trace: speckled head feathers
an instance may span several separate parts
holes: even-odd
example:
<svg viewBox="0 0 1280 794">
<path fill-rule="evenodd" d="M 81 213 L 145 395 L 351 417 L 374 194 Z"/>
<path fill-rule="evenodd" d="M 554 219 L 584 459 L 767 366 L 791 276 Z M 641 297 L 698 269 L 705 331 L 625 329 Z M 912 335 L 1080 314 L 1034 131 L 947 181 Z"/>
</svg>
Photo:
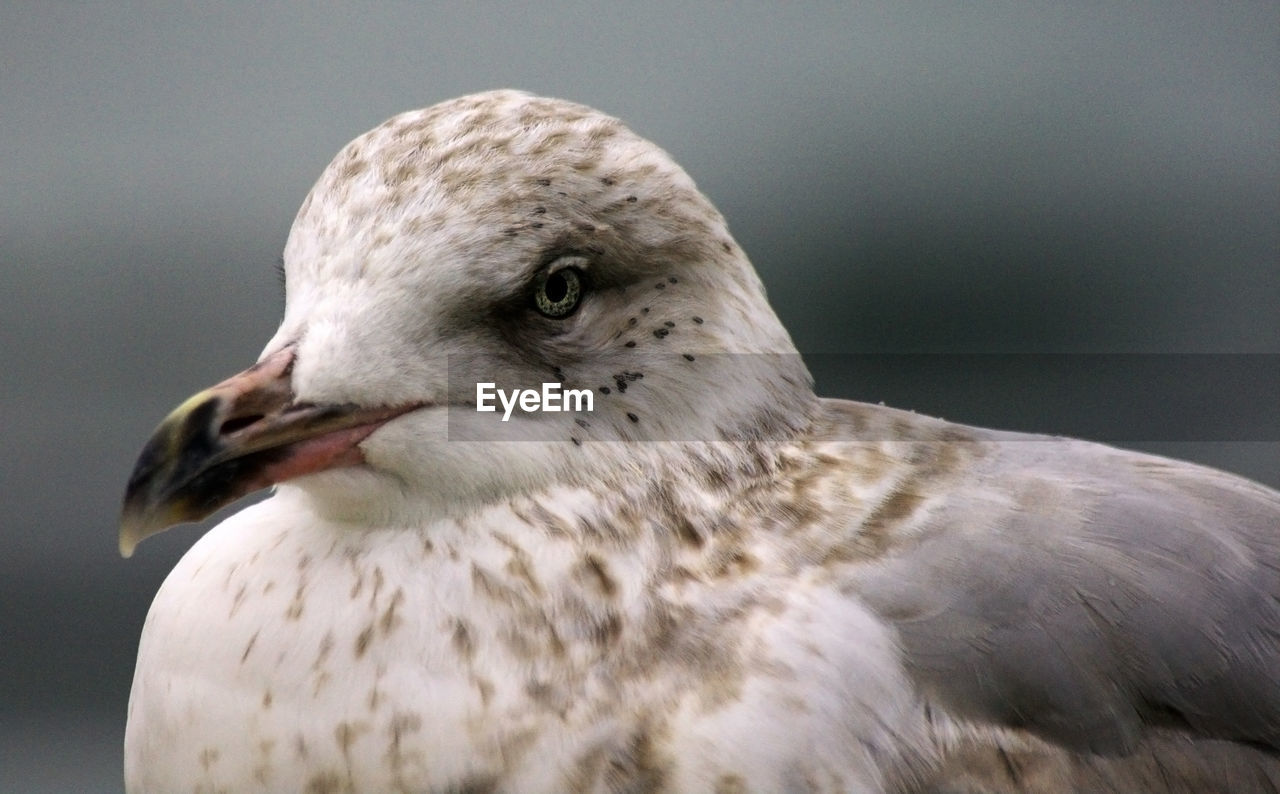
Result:
<svg viewBox="0 0 1280 794">
<path fill-rule="evenodd" d="M 598 402 L 592 418 L 544 415 L 502 426 L 519 439 L 554 440 L 552 451 L 527 446 L 458 462 L 463 453 L 440 426 L 428 442 L 426 410 L 399 418 L 364 443 L 369 459 L 438 490 L 438 476 L 454 480 L 459 466 L 477 482 L 526 483 L 540 478 L 532 470 L 590 471 L 594 453 L 565 452 L 565 443 L 650 439 L 711 441 L 792 427 L 805 411 L 778 409 L 812 400 L 809 377 L 767 301 L 760 281 L 715 208 L 669 155 L 613 118 L 578 104 L 496 90 L 397 115 L 347 145 L 326 169 L 300 209 L 286 248 L 287 305 L 283 324 L 265 352 L 295 344 L 294 388 L 303 401 L 369 405 L 421 403 L 450 410 L 450 429 L 474 419 L 475 381 L 491 379 L 525 389 L 549 380 L 592 391 Z M 571 259 L 585 284 L 581 303 L 570 317 L 551 318 L 536 311 L 531 296 L 536 283 Z M 737 354 L 770 354 L 788 361 L 744 364 Z"/>
<path fill-rule="evenodd" d="M 371 267 L 370 259 L 339 255 L 354 238 L 372 250 L 395 241 L 412 240 L 463 247 L 487 241 L 507 252 L 522 237 L 547 245 L 617 248 L 611 253 L 642 257 L 656 264 L 662 259 L 690 258 L 712 263 L 735 251 L 723 219 L 680 167 L 661 149 L 633 134 L 621 121 L 578 104 L 506 90 L 472 95 L 395 116 L 347 145 L 327 168 L 298 213 L 286 259 L 305 258 L 307 266 L 359 271 Z M 512 276 L 509 253 L 487 277 Z M 402 256 L 394 261 L 404 267 L 418 264 Z M 493 260 L 478 257 L 476 265 Z"/>
</svg>

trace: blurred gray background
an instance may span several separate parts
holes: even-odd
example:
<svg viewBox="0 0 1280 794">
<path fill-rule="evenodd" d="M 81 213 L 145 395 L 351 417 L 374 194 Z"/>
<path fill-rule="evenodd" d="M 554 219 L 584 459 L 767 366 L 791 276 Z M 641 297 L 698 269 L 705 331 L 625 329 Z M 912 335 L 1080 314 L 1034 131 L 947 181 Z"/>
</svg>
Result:
<svg viewBox="0 0 1280 794">
<path fill-rule="evenodd" d="M 820 390 L 979 423 L 1054 432 L 1089 432 L 1213 464 L 1280 486 L 1277 433 L 1143 437 L 1111 422 L 1113 397 L 1072 396 L 1047 413 L 1016 387 L 1016 378 L 894 377 L 894 365 L 858 371 L 849 352 L 1280 354 L 1280 5 L 1272 2 L 1118 4 L 704 4 L 384 4 L 338 9 L 311 3 L 178 8 L 176 3 L 6 3 L 0 11 L 0 791 L 120 791 L 120 747 L 135 646 L 149 601 L 165 573 L 206 526 L 182 528 L 147 542 L 128 563 L 116 555 L 116 512 L 134 456 L 155 424 L 183 397 L 250 364 L 273 331 L 282 302 L 274 268 L 297 206 L 322 168 L 346 141 L 394 113 L 477 90 L 510 86 L 581 101 L 617 115 L 673 153 L 725 213 L 801 350 L 814 355 Z M 1275 389 L 1221 388 L 1215 356 L 1187 357 L 1186 380 L 1201 389 L 1198 411 L 1226 416 L 1275 414 Z M 1161 382 L 1124 396 L 1157 411 L 1164 402 Z"/>
</svg>

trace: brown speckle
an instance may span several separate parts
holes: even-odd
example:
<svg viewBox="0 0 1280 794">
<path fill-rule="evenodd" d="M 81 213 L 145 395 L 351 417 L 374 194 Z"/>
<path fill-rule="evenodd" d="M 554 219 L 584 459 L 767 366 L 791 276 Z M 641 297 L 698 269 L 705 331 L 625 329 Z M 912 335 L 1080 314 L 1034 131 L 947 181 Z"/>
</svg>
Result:
<svg viewBox="0 0 1280 794">
<path fill-rule="evenodd" d="M 396 613 L 397 608 L 405 601 L 404 596 L 403 589 L 398 587 L 391 597 L 389 605 L 383 613 L 379 621 L 380 627 L 384 635 L 389 634 L 401 624 L 401 620 Z"/>
<path fill-rule="evenodd" d="M 480 697 L 482 705 L 487 706 L 491 699 L 494 692 L 494 685 L 487 679 L 477 676 L 472 679 L 472 683 Z"/>
<path fill-rule="evenodd" d="M 891 492 L 882 502 L 880 502 L 863 523 L 864 528 L 870 532 L 883 532 L 886 528 L 897 524 L 912 514 L 923 500 L 922 496 L 914 490 L 908 488 L 900 487 Z"/>
<path fill-rule="evenodd" d="M 245 646 L 240 662 L 243 665 L 246 661 L 252 650 L 255 644 L 261 630 L 254 632 Z"/>
<path fill-rule="evenodd" d="M 739 549 L 735 549 L 728 552 L 722 559 L 718 560 L 711 574 L 718 577 L 729 576 L 740 577 L 759 568 L 759 561 L 751 555 Z"/>
<path fill-rule="evenodd" d="M 532 700 L 545 708 L 561 711 L 558 701 L 562 699 L 557 697 L 559 693 L 549 683 L 539 680 L 530 680 L 525 685 L 525 693 Z"/>
<path fill-rule="evenodd" d="M 313 675 L 312 690 L 312 694 L 313 698 L 318 698 L 331 679 L 330 674 L 324 670 L 319 670 Z"/>
<path fill-rule="evenodd" d="M 385 582 L 384 575 L 380 566 L 375 566 L 373 574 L 374 581 L 371 595 L 369 603 L 371 608 L 375 607 L 381 589 Z"/>
<path fill-rule="evenodd" d="M 295 621 L 299 620 L 304 609 L 305 603 L 305 593 L 306 583 L 305 580 L 299 583 L 292 601 L 287 608 L 285 614 L 286 620 Z"/>
<path fill-rule="evenodd" d="M 317 655 L 312 667 L 313 672 L 320 669 L 330 653 L 334 645 L 334 637 L 332 631 L 327 631 L 322 638 L 318 647 Z"/>
<path fill-rule="evenodd" d="M 367 651 L 373 637 L 375 627 L 371 624 L 361 631 L 357 637 L 355 642 L 354 651 L 355 658 L 362 658 Z"/>
<path fill-rule="evenodd" d="M 253 777 L 258 783 L 266 785 L 272 773 L 271 760 L 271 755 L 275 745 L 275 741 L 270 739 L 264 739 L 258 742 L 258 753 L 261 761 L 253 768 Z"/>
<path fill-rule="evenodd" d="M 393 713 L 388 723 L 387 734 L 390 740 L 386 755 L 391 764 L 392 768 L 398 771 L 404 763 L 404 759 L 401 746 L 405 735 L 415 733 L 421 730 L 422 722 L 421 716 L 415 712 L 398 712 Z"/>
<path fill-rule="evenodd" d="M 472 583 L 475 591 L 494 601 L 505 604 L 520 603 L 523 599 L 511 587 L 500 581 L 493 574 L 472 563 Z"/>
<path fill-rule="evenodd" d="M 602 646 L 610 646 L 616 644 L 622 632 L 622 620 L 616 612 L 609 611 L 592 627 L 591 636 L 596 643 Z"/>
<path fill-rule="evenodd" d="M 524 582 L 526 586 L 533 595 L 538 596 L 542 595 L 542 588 L 532 571 L 531 560 L 527 552 L 522 549 L 516 548 L 505 566 L 506 572 L 514 578 Z"/>
<path fill-rule="evenodd" d="M 460 656 L 467 660 L 471 660 L 474 655 L 474 644 L 469 626 L 464 620 L 457 619 L 454 624 L 454 628 L 452 634 L 452 644 Z"/>
<path fill-rule="evenodd" d="M 356 178 L 368 168 L 368 161 L 354 157 L 352 157 L 345 163 L 340 177 L 345 180 L 350 180 Z"/>
<path fill-rule="evenodd" d="M 706 541 L 703 535 L 693 523 L 683 514 L 676 514 L 675 523 L 674 528 L 677 536 L 684 542 L 691 546 L 699 548 L 703 546 Z"/>
<path fill-rule="evenodd" d="M 649 728 L 640 728 L 625 743 L 597 744 L 577 760 L 569 775 L 569 789 L 576 791 L 660 791 L 665 789 L 670 762 L 661 756 Z"/>
<path fill-rule="evenodd" d="M 338 794 L 342 789 L 342 778 L 337 772 L 327 771 L 316 774 L 308 780 L 305 790 L 306 794 Z"/>
<path fill-rule="evenodd" d="M 262 698 L 262 707 L 265 709 L 271 709 L 273 702 L 273 695 L 270 689 L 264 691 Z"/>
<path fill-rule="evenodd" d="M 206 773 L 219 759 L 220 755 L 220 751 L 213 747 L 205 747 L 199 754 L 198 758 L 202 768 Z"/>
<path fill-rule="evenodd" d="M 493 794 L 498 791 L 498 781 L 494 776 L 478 775 L 458 782 L 456 789 L 451 789 L 461 794 Z"/>
<path fill-rule="evenodd" d="M 588 554 L 582 559 L 580 570 L 585 577 L 595 584 L 600 593 L 608 597 L 614 596 L 617 591 L 617 584 L 608 572 L 606 564 L 596 555 Z"/>
<path fill-rule="evenodd" d="M 368 724 L 364 722 L 353 722 L 341 721 L 337 726 L 334 733 L 335 739 L 344 756 L 348 756 L 352 745 L 358 740 L 360 734 L 368 732 L 369 728 Z"/>
<path fill-rule="evenodd" d="M 234 617 L 234 616 L 242 604 L 245 598 L 247 587 L 247 583 L 242 583 L 238 589 L 236 594 L 233 599 L 232 605 L 229 613 L 229 617 Z"/>
<path fill-rule="evenodd" d="M 389 724 L 389 729 L 393 736 L 397 738 L 406 734 L 411 734 L 420 731 L 422 724 L 422 718 L 417 712 L 399 711 L 393 714 Z"/>
</svg>

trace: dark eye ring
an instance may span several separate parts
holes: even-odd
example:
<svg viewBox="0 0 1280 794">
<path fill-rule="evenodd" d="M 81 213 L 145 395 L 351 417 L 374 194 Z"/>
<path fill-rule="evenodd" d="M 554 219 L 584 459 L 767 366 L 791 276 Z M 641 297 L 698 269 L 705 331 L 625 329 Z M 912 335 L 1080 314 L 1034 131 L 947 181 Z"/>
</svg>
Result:
<svg viewBox="0 0 1280 794">
<path fill-rule="evenodd" d="M 580 303 L 583 291 L 582 277 L 580 271 L 573 267 L 565 267 L 553 272 L 539 274 L 534 285 L 534 303 L 539 312 L 548 317 L 555 318 L 562 318 L 571 314 Z"/>
</svg>

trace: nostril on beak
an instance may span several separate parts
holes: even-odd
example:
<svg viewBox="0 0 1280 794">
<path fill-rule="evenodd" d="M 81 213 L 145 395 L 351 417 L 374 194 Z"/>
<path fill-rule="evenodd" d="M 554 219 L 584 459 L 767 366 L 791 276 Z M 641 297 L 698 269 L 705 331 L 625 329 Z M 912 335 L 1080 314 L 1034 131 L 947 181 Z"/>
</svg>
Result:
<svg viewBox="0 0 1280 794">
<path fill-rule="evenodd" d="M 265 418 L 263 414 L 252 414 L 244 416 L 230 418 L 223 422 L 220 428 L 219 434 L 224 436 L 232 434 Z"/>
</svg>

